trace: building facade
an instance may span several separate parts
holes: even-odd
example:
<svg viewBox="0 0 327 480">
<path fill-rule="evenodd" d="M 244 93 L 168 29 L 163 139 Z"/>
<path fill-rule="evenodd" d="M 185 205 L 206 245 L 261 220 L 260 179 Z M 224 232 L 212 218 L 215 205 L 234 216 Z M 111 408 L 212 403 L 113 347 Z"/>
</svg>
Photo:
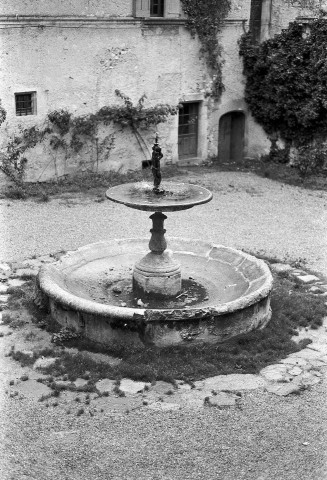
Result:
<svg viewBox="0 0 327 480">
<path fill-rule="evenodd" d="M 230 13 L 219 36 L 222 51 L 224 91 L 218 101 L 210 96 L 213 79 L 201 54 L 201 45 L 197 37 L 193 38 L 185 27 L 185 15 L 179 0 L 12 0 L 0 4 L 0 97 L 8 116 L 1 128 L 3 147 L 12 136 L 34 126 L 45 129 L 48 113 L 66 109 L 74 118 L 95 113 L 102 107 L 122 103 L 115 91 L 119 91 L 130 98 L 134 105 L 146 94 L 145 106 L 165 104 L 182 106 L 178 114 L 170 117 L 167 121 L 136 135 L 130 129 L 111 124 L 103 126 L 77 150 L 52 147 L 50 135 L 24 153 L 27 159 L 26 181 L 42 181 L 89 169 L 94 171 L 139 169 L 149 164 L 156 127 L 164 155 L 163 163 L 189 164 L 200 163 L 210 158 L 220 162 L 239 161 L 246 157 L 255 158 L 268 151 L 270 143 L 262 128 L 253 120 L 244 101 L 244 78 L 242 74 L 242 62 L 238 52 L 238 40 L 250 27 L 257 39 L 263 40 L 277 33 L 299 16 L 312 16 L 312 10 L 303 8 L 301 2 L 282 0 L 233 0 Z"/>
</svg>

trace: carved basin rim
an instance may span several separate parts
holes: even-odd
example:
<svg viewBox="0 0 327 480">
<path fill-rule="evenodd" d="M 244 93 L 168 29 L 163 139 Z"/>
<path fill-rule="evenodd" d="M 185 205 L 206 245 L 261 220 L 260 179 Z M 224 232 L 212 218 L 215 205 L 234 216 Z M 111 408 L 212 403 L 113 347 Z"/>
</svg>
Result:
<svg viewBox="0 0 327 480">
<path fill-rule="evenodd" d="M 180 250 L 174 250 L 174 252 L 186 253 L 201 256 L 207 260 L 214 249 L 220 249 L 242 257 L 256 267 L 260 274 L 254 281 L 261 279 L 261 285 L 255 290 L 232 301 L 216 305 L 198 307 L 194 306 L 177 309 L 162 309 L 130 308 L 103 304 L 74 295 L 60 286 L 57 282 L 64 277 L 63 271 L 73 265 L 75 257 L 80 259 L 83 255 L 86 264 L 88 257 L 94 259 L 94 254 L 102 249 L 111 247 L 116 248 L 120 246 L 127 248 L 130 244 L 131 251 L 136 244 L 146 247 L 148 243 L 148 238 L 137 238 L 117 239 L 99 242 L 84 246 L 74 251 L 68 252 L 58 261 L 51 264 L 46 264 L 42 266 L 37 277 L 37 283 L 42 292 L 63 307 L 76 311 L 108 318 L 125 320 L 139 319 L 147 322 L 162 321 L 166 312 L 168 316 L 167 321 L 173 321 L 184 320 L 190 317 L 202 318 L 210 316 L 219 316 L 241 310 L 254 304 L 267 297 L 271 292 L 273 280 L 269 267 L 264 261 L 242 251 L 229 247 L 199 240 L 192 240 L 170 237 L 170 243 L 176 242 L 184 248 Z M 204 248 L 206 253 L 202 255 L 193 251 L 195 246 Z M 105 258 L 101 255 L 97 258 Z"/>
</svg>

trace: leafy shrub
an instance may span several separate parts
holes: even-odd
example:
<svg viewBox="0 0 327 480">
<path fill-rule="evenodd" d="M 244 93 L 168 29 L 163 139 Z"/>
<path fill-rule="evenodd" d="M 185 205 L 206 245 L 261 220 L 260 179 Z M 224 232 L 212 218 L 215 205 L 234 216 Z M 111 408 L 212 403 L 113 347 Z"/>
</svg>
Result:
<svg viewBox="0 0 327 480">
<path fill-rule="evenodd" d="M 245 98 L 255 119 L 260 123 L 268 134 L 284 140 L 288 159 L 290 146 L 299 147 L 304 149 L 300 154 L 300 170 L 306 174 L 320 162 L 319 154 L 315 152 L 308 156 L 309 151 L 316 140 L 327 137 L 327 91 L 326 87 L 327 69 L 327 19 L 319 18 L 304 25 L 299 22 L 291 23 L 288 28 L 272 38 L 259 44 L 253 42 L 251 33 L 244 34 L 240 42 L 240 54 L 243 58 L 244 73 L 246 77 Z M 276 147 L 272 141 L 272 148 Z"/>
<path fill-rule="evenodd" d="M 327 142 L 315 142 L 315 143 L 302 146 L 298 148 L 298 155 L 294 163 L 294 165 L 298 170 L 301 177 L 305 179 L 308 175 L 321 172 L 326 164 L 327 158 Z"/>
</svg>

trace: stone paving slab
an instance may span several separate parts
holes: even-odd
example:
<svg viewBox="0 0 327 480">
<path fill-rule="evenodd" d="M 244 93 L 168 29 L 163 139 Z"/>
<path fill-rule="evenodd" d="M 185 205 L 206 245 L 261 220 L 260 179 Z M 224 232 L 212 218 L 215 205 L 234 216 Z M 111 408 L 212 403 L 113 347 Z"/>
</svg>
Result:
<svg viewBox="0 0 327 480">
<path fill-rule="evenodd" d="M 37 401 L 44 395 L 49 395 L 52 393 L 52 389 L 42 383 L 36 381 L 31 379 L 27 381 L 22 381 L 13 386 L 11 386 L 9 394 L 15 394 L 16 391 L 20 397 L 32 399 Z"/>
<path fill-rule="evenodd" d="M 258 375 L 250 374 L 231 374 L 229 375 L 220 375 L 213 377 L 208 378 L 203 381 L 198 382 L 194 382 L 196 388 L 205 390 L 206 391 L 220 391 L 225 390 L 229 391 L 250 390 L 261 388 L 265 386 L 265 380 Z"/>
<path fill-rule="evenodd" d="M 130 394 L 142 393 L 143 392 L 145 387 L 148 386 L 149 388 L 150 384 L 149 383 L 143 382 L 138 382 L 128 379 L 122 379 L 119 386 L 119 389 L 124 392 Z"/>
<path fill-rule="evenodd" d="M 278 273 L 288 273 L 294 271 L 294 269 L 291 265 L 282 263 L 272 263 L 271 265 L 270 263 L 270 268 L 273 272 Z"/>
<path fill-rule="evenodd" d="M 286 364 L 276 364 L 265 367 L 260 372 L 260 373 L 266 380 L 271 381 L 279 382 L 284 380 L 288 370 L 288 368 Z"/>
<path fill-rule="evenodd" d="M 33 366 L 33 370 L 38 369 L 46 368 L 53 365 L 57 360 L 57 357 L 41 357 L 37 359 Z"/>
<path fill-rule="evenodd" d="M 88 383 L 88 380 L 83 379 L 81 378 L 77 378 L 73 383 L 77 388 L 81 387 L 85 387 Z"/>
<path fill-rule="evenodd" d="M 319 278 L 317 276 L 313 275 L 301 275 L 297 277 L 303 284 L 310 284 L 319 281 Z"/>
<path fill-rule="evenodd" d="M 112 392 L 113 389 L 116 384 L 117 383 L 113 380 L 107 379 L 101 379 L 103 380 L 99 380 L 95 385 L 96 389 L 102 394 L 107 392 L 108 393 Z"/>
</svg>

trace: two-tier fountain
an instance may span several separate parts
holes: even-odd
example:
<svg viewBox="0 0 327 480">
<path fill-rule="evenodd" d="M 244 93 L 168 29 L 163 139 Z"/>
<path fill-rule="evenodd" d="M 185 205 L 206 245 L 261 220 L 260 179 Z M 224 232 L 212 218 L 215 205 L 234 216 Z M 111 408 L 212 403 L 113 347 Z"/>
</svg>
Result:
<svg viewBox="0 0 327 480">
<path fill-rule="evenodd" d="M 161 182 L 160 163 L 162 153 L 156 136 L 152 154 L 153 185 L 143 182 L 125 184 L 110 188 L 106 193 L 108 199 L 134 209 L 154 212 L 150 217 L 153 223 L 150 240 L 136 238 L 104 241 L 82 247 L 66 254 L 56 263 L 43 266 L 38 276 L 39 295 L 48 306 L 52 316 L 62 325 L 73 329 L 93 341 L 108 345 L 119 342 L 162 346 L 203 342 L 219 342 L 266 325 L 271 317 L 270 294 L 272 286 L 272 277 L 269 269 L 263 261 L 232 248 L 194 239 L 170 238 L 168 250 L 165 237 L 164 220 L 168 217 L 163 213 L 188 209 L 209 202 L 213 193 L 197 185 L 183 183 Z"/>
</svg>

